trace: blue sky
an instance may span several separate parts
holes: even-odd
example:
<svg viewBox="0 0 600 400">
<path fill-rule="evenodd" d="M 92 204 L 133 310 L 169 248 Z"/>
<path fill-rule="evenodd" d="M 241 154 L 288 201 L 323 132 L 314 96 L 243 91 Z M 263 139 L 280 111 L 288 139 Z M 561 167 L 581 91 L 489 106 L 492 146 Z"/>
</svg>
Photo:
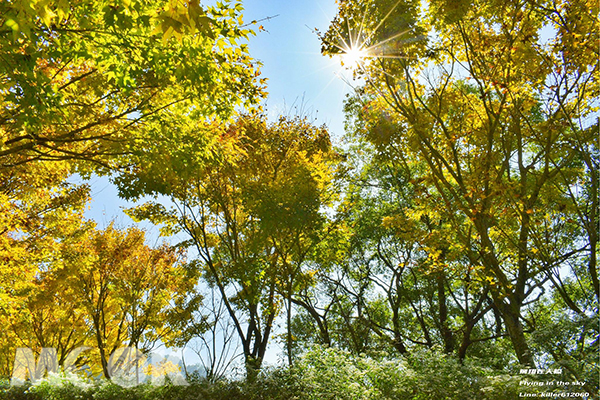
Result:
<svg viewBox="0 0 600 400">
<path fill-rule="evenodd" d="M 324 32 L 338 9 L 333 0 L 282 1 L 278 0 L 244 0 L 245 11 L 245 19 L 249 21 L 256 20 L 275 15 L 279 16 L 261 23 L 268 32 L 260 32 L 250 40 L 250 54 L 263 62 L 263 76 L 268 77 L 268 105 L 271 115 L 294 111 L 289 109 L 294 102 L 298 106 L 304 96 L 304 112 L 318 119 L 318 123 L 325 123 L 329 126 L 334 137 L 339 137 L 342 133 L 343 126 L 342 103 L 344 94 L 351 88 L 339 77 L 341 70 L 339 60 L 320 55 L 320 42 L 314 31 L 315 27 Z"/>
</svg>

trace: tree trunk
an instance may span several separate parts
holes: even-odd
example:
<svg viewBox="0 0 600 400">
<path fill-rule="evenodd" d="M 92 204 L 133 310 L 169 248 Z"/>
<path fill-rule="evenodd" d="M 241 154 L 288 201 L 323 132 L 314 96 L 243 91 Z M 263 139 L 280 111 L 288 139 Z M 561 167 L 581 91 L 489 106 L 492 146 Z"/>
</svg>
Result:
<svg viewBox="0 0 600 400">
<path fill-rule="evenodd" d="M 262 363 L 262 358 L 255 358 L 250 355 L 246 355 L 245 358 L 246 377 L 247 381 L 251 383 L 256 382 Z"/>
<path fill-rule="evenodd" d="M 497 303 L 507 330 L 510 339 L 520 364 L 527 366 L 534 367 L 533 356 L 527 343 L 520 318 L 520 304 L 515 304 L 514 299 L 510 299 L 510 301 L 507 305 L 504 301 L 499 300 L 500 304 Z"/>
<path fill-rule="evenodd" d="M 436 277 L 438 300 L 438 306 L 440 325 L 440 331 L 443 339 L 444 345 L 444 349 L 445 353 L 452 353 L 454 349 L 454 336 L 451 330 L 448 326 L 448 313 L 446 301 L 446 296 L 444 282 L 445 278 L 442 272 Z"/>
<path fill-rule="evenodd" d="M 291 317 L 292 307 L 291 292 L 291 288 L 288 288 L 287 299 L 287 329 L 286 342 L 288 362 L 289 367 L 291 367 L 293 363 L 293 357 L 292 350 L 293 344 L 291 328 Z"/>
<path fill-rule="evenodd" d="M 466 357 L 467 350 L 468 348 L 471 344 L 472 343 L 471 338 L 471 334 L 473 326 L 473 324 L 469 323 L 466 326 L 462 341 L 460 346 L 458 350 L 458 357 L 461 363 L 463 362 Z"/>
</svg>

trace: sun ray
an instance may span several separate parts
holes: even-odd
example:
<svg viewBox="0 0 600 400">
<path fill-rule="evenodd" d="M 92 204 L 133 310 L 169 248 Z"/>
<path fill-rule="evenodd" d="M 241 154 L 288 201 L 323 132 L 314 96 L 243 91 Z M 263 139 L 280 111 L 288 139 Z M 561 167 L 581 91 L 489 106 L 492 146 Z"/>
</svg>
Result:
<svg viewBox="0 0 600 400">
<path fill-rule="evenodd" d="M 350 27 L 349 21 L 348 19 L 346 20 L 348 31 L 348 35 L 350 43 L 349 49 L 353 49 L 355 45 L 355 44 L 352 37 L 352 31 Z"/>
<path fill-rule="evenodd" d="M 337 77 L 337 72 L 334 72 L 334 75 L 329 81 L 322 89 L 317 95 L 315 98 L 315 100 L 319 98 L 327 89 L 336 79 L 339 79 L 338 75 Z"/>
<path fill-rule="evenodd" d="M 367 33 L 367 26 L 365 22 L 368 14 L 364 11 L 357 29 L 352 29 L 350 25 L 350 19 L 346 17 L 346 23 L 347 35 L 342 35 L 339 29 L 334 24 L 332 27 L 337 37 L 337 43 L 330 43 L 334 48 L 338 49 L 342 64 L 347 69 L 353 70 L 364 67 L 364 60 L 379 58 L 384 59 L 408 59 L 414 57 L 407 57 L 401 53 L 397 54 L 390 49 L 386 49 L 386 44 L 410 32 L 410 30 L 406 30 L 393 35 L 376 43 L 370 44 L 370 43 L 377 32 L 398 6 L 402 0 L 397 0 L 382 19 L 378 22 L 375 28 Z M 407 42 L 418 40 L 421 38 L 407 38 L 402 41 Z"/>
<path fill-rule="evenodd" d="M 350 48 L 349 44 L 346 41 L 339 31 L 336 27 L 332 25 L 333 29 L 334 29 L 338 36 L 341 40 L 342 44 L 340 45 L 335 43 L 331 43 L 334 44 L 332 45 L 343 51 Z"/>
<path fill-rule="evenodd" d="M 387 43 L 399 37 L 404 35 L 408 32 L 410 32 L 407 30 L 402 32 L 401 32 L 381 41 L 376 43 L 372 45 L 367 48 L 368 51 L 371 51 L 380 47 L 386 43 Z"/>
<path fill-rule="evenodd" d="M 391 14 L 399 4 L 401 0 L 398 0 L 395 4 L 388 12 L 386 15 L 371 32 L 371 33 L 367 38 L 365 41 L 366 42 L 370 41 L 377 31 L 385 21 Z"/>
</svg>

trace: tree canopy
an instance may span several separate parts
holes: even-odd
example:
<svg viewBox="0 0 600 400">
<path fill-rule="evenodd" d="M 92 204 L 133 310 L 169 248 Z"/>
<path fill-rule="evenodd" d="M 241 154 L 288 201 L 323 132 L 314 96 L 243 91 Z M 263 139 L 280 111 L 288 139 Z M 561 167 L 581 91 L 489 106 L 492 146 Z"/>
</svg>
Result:
<svg viewBox="0 0 600 400">
<path fill-rule="evenodd" d="M 115 3 L 109 1 L 5 2 L 0 6 L 1 81 L 0 94 L 3 106 L 0 116 L 1 141 L 0 158 L 3 169 L 34 160 L 82 159 L 94 161 L 110 167 L 119 166 L 118 156 L 147 141 L 159 139 L 149 133 L 149 128 L 158 125 L 166 127 L 175 112 L 179 118 L 201 119 L 213 115 L 228 116 L 235 106 L 252 104 L 261 90 L 256 84 L 258 64 L 248 57 L 246 45 L 239 43 L 252 32 L 242 26 L 241 5 L 237 3 L 220 3 L 216 6 L 201 6 L 197 1 L 130 1 Z"/>
</svg>

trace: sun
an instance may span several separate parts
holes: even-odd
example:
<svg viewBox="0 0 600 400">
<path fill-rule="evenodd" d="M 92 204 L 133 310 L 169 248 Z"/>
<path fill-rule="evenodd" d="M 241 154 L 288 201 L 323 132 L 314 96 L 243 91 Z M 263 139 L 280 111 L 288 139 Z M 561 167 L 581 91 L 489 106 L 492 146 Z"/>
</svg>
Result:
<svg viewBox="0 0 600 400">
<path fill-rule="evenodd" d="M 359 47 L 352 47 L 345 49 L 341 56 L 343 64 L 348 68 L 353 69 L 360 67 L 363 60 L 365 58 L 368 56 L 368 52 L 365 48 Z"/>
</svg>

